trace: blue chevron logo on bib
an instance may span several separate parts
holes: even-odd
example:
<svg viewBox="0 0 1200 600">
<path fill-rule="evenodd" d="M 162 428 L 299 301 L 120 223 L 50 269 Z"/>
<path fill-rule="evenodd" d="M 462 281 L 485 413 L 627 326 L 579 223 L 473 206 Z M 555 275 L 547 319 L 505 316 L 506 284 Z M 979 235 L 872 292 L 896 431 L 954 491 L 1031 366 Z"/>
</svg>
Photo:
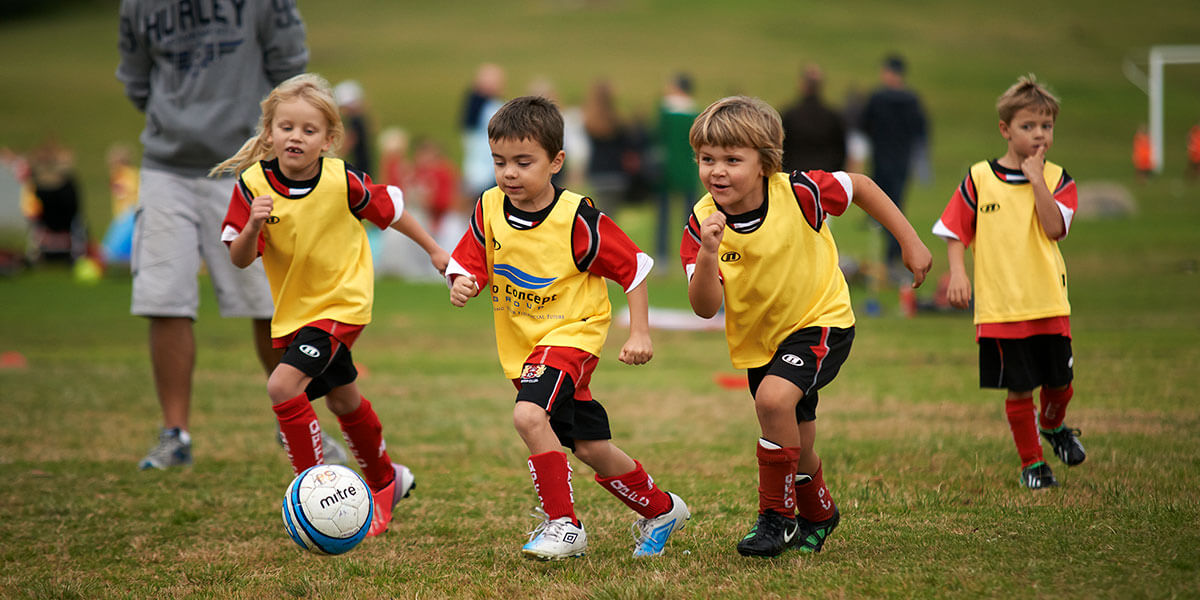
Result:
<svg viewBox="0 0 1200 600">
<path fill-rule="evenodd" d="M 527 289 L 541 289 L 553 283 L 557 278 L 548 278 L 538 277 L 527 273 L 509 264 L 495 264 L 493 270 L 495 274 L 504 276 L 521 287 Z"/>
</svg>

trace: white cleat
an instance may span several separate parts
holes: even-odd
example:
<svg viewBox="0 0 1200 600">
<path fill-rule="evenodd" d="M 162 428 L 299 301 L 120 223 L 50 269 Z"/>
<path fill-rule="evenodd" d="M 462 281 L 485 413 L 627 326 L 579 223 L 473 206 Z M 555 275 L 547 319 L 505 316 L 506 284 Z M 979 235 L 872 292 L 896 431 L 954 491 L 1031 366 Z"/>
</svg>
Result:
<svg viewBox="0 0 1200 600">
<path fill-rule="evenodd" d="M 544 520 L 530 532 L 530 541 L 521 548 L 526 558 L 547 561 L 583 556 L 587 547 L 586 533 L 581 524 L 576 525 L 570 517 L 561 517 L 551 521 L 542 508 L 539 507 L 530 515 Z"/>
<path fill-rule="evenodd" d="M 661 555 L 669 538 L 673 532 L 683 529 L 691 515 L 687 506 L 681 498 L 675 494 L 668 492 L 672 502 L 672 506 L 668 511 L 657 517 L 645 519 L 640 519 L 634 523 L 632 528 L 635 541 L 634 557 L 653 556 Z"/>
</svg>

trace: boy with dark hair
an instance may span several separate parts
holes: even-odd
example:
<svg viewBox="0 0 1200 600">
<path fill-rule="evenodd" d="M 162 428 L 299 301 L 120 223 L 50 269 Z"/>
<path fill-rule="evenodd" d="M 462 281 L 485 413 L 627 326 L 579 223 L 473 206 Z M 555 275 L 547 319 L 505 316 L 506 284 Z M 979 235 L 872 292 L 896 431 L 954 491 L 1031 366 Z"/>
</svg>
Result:
<svg viewBox="0 0 1200 600">
<path fill-rule="evenodd" d="M 695 204 L 679 250 L 688 280 L 688 298 L 697 316 L 712 318 L 724 304 L 726 334 L 732 366 L 748 369 L 749 386 L 762 434 L 756 447 L 759 475 L 757 523 L 736 547 L 741 555 L 771 557 L 793 546 L 804 552 L 819 552 L 841 516 L 824 482 L 820 459 L 814 449 L 818 390 L 832 381 L 848 356 L 855 332 L 847 282 L 838 266 L 838 252 L 825 216 L 842 214 L 853 201 L 898 238 L 905 266 L 914 274 L 913 288 L 921 284 L 931 265 L 931 255 L 897 207 L 869 177 L 855 173 L 815 171 L 780 173 L 783 135 L 781 116 L 761 99 L 735 95 L 712 104 L 697 117 L 688 136 L 699 166 L 699 178 L 709 193 Z"/>
<path fill-rule="evenodd" d="M 1007 142 L 1007 151 L 1002 158 L 975 163 L 958 188 L 932 231 L 946 240 L 950 275 L 947 300 L 954 306 L 965 309 L 971 303 L 972 285 L 964 266 L 965 247 L 973 246 L 975 283 L 975 325 L 980 354 L 980 387 L 1007 389 L 1006 414 L 1022 462 L 1021 484 L 1035 490 L 1059 485 L 1043 457 L 1037 429 L 1051 444 L 1057 457 L 1070 467 L 1083 462 L 1087 455 L 1074 430 L 1064 426 L 1065 411 L 1072 396 L 1073 363 L 1065 265 L 1057 243 L 1066 236 L 1078 203 L 1075 183 L 1062 167 L 1044 159 L 1053 139 L 1059 101 L 1032 76 L 1022 77 L 998 99 L 999 131 Z M 1040 413 L 1034 410 L 1031 390 L 1040 387 Z"/>
<path fill-rule="evenodd" d="M 607 414 L 588 388 L 612 318 L 605 278 L 619 283 L 626 292 L 630 311 L 630 336 L 617 359 L 632 366 L 647 363 L 653 355 L 648 322 L 648 296 L 645 279 L 653 263 L 608 216 L 595 209 L 590 199 L 553 185 L 550 178 L 563 167 L 563 120 L 555 104 L 544 98 L 528 96 L 509 101 L 491 119 L 488 130 L 497 186 L 483 192 L 477 203 L 468 229 L 454 251 L 446 272 L 452 304 L 460 307 L 486 287 L 491 299 L 499 358 L 505 374 L 518 389 L 512 422 L 531 453 L 528 464 L 544 519 L 521 550 L 529 559 L 552 560 L 581 556 L 586 550 L 586 533 L 575 513 L 570 466 L 563 445 L 596 471 L 595 481 L 640 515 L 633 528 L 636 541 L 634 556 L 660 555 L 672 531 L 682 528 L 691 515 L 681 497 L 661 490 L 640 464 L 612 443 Z"/>
</svg>

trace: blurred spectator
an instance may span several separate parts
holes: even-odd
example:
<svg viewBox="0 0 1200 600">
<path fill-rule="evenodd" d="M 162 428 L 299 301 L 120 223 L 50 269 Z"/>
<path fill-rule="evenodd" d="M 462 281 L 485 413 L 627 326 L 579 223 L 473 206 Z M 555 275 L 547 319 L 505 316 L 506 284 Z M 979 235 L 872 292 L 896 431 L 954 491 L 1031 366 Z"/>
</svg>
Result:
<svg viewBox="0 0 1200 600">
<path fill-rule="evenodd" d="M 1136 130 L 1133 138 L 1132 157 L 1132 161 L 1138 181 L 1144 183 L 1148 177 L 1152 174 L 1154 167 L 1151 144 L 1146 125 L 1142 124 Z"/>
<path fill-rule="evenodd" d="M 136 210 L 139 180 L 139 172 L 133 161 L 132 151 L 127 145 L 118 143 L 110 146 L 106 156 L 108 170 L 109 188 L 112 206 L 112 219 L 105 234 L 102 244 L 104 258 L 107 263 L 128 263 L 130 259 Z"/>
<path fill-rule="evenodd" d="M 491 116 L 503 105 L 503 91 L 505 84 L 505 74 L 500 66 L 490 63 L 484 63 L 478 69 L 471 86 L 466 95 L 460 122 L 463 147 L 462 170 L 464 192 L 472 197 L 478 197 L 487 189 L 495 185 L 493 165 L 487 132 L 487 126 Z"/>
<path fill-rule="evenodd" d="M 463 219 L 454 219 L 451 215 L 465 213 L 457 182 L 458 175 L 453 165 L 436 141 L 427 138 L 420 140 L 417 146 L 412 177 L 412 190 L 427 215 L 427 228 L 442 245 L 440 232 L 451 222 L 466 221 Z M 457 229 L 451 238 L 451 243 L 442 247 L 453 247 L 463 231 Z"/>
<path fill-rule="evenodd" d="M 560 187 L 580 189 L 586 178 L 587 167 L 590 161 L 591 145 L 585 129 L 583 111 L 579 106 L 565 105 L 552 81 L 545 77 L 539 77 L 534 79 L 529 88 L 529 94 L 549 99 L 558 107 L 564 123 L 563 144 L 565 159 L 562 169 L 552 176 L 552 183 Z"/>
<path fill-rule="evenodd" d="M 846 129 L 846 159 L 845 170 L 849 172 L 862 173 L 866 171 L 866 163 L 871 147 L 870 140 L 863 128 L 863 114 L 865 110 L 866 98 L 857 85 L 852 83 L 848 88 L 842 112 L 844 122 Z"/>
<path fill-rule="evenodd" d="M 917 149 L 927 148 L 927 117 L 918 96 L 905 83 L 906 65 L 902 55 L 892 54 L 885 57 L 880 72 L 881 85 L 868 99 L 863 118 L 863 127 L 871 141 L 873 166 L 872 178 L 903 212 L 904 196 Z M 908 274 L 902 263 L 900 246 L 889 232 L 883 231 L 887 246 L 885 261 L 890 270 L 895 272 L 900 280 L 908 280 Z"/>
<path fill-rule="evenodd" d="M 788 172 L 812 170 L 816 169 L 832 172 L 844 169 L 846 156 L 846 132 L 842 117 L 825 103 L 822 97 L 823 74 L 818 65 L 810 64 L 803 71 L 800 83 L 801 98 L 781 115 L 785 135 L 783 143 L 783 171 Z"/>
<path fill-rule="evenodd" d="M 345 131 L 345 136 L 340 152 L 347 162 L 374 177 L 376 173 L 370 142 L 371 136 L 364 91 L 360 83 L 353 79 L 340 82 L 334 88 L 334 96 L 342 115 Z"/>
<path fill-rule="evenodd" d="M 625 128 L 618 115 L 612 86 L 608 81 L 600 80 L 592 83 L 583 107 L 583 123 L 591 148 L 590 159 L 587 165 L 587 175 L 591 196 L 601 211 L 611 215 L 615 213 L 626 193 L 629 179 L 625 163 L 629 146 Z"/>
<path fill-rule="evenodd" d="M 88 241 L 82 215 L 82 208 L 72 152 L 52 138 L 42 143 L 31 152 L 28 161 L 28 171 L 22 203 L 26 215 L 30 220 L 30 236 L 29 259 L 33 262 L 49 261 L 71 263 L 86 254 Z"/>
<path fill-rule="evenodd" d="M 380 168 L 378 175 L 375 179 L 378 183 L 385 185 L 393 185 L 407 191 L 407 185 L 411 176 L 412 166 L 409 157 L 410 146 L 408 133 L 403 129 L 396 127 L 389 127 L 381 132 L 379 136 Z"/>
<path fill-rule="evenodd" d="M 672 253 L 668 251 L 671 232 L 681 230 L 685 225 L 692 206 L 697 199 L 698 174 L 693 152 L 689 143 L 689 131 L 697 113 L 692 93 L 692 81 L 689 75 L 680 72 L 669 80 L 660 103 L 657 137 L 657 149 L 661 157 L 661 171 L 655 256 L 660 265 L 668 265 Z M 673 208 L 674 198 L 682 195 L 682 208 Z"/>
<path fill-rule="evenodd" d="M 1200 122 L 1190 128 L 1187 138 L 1188 167 L 1186 172 L 1190 180 L 1195 180 L 1200 173 Z"/>
</svg>

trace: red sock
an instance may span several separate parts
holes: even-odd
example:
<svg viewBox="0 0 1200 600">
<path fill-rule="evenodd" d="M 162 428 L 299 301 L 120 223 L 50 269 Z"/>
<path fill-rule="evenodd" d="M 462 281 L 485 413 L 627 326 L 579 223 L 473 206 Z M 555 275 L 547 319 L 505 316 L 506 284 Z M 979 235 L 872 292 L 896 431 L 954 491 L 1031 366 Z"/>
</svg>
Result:
<svg viewBox="0 0 1200 600">
<path fill-rule="evenodd" d="M 652 518 L 662 514 L 671 509 L 672 501 L 669 495 L 662 491 L 644 469 L 641 463 L 635 460 L 635 469 L 627 473 L 609 478 L 602 478 L 599 474 L 595 474 L 595 481 L 644 518 Z"/>
<path fill-rule="evenodd" d="M 338 420 L 349 448 L 353 454 L 370 488 L 377 491 L 385 487 L 393 481 L 395 473 L 382 436 L 382 426 L 370 402 L 363 396 L 360 406 L 355 410 L 345 415 L 338 416 Z"/>
<path fill-rule="evenodd" d="M 812 522 L 823 521 L 832 517 L 835 510 L 835 505 L 823 479 L 823 469 L 820 465 L 814 474 L 798 474 L 795 487 L 797 511 L 798 516 Z"/>
<path fill-rule="evenodd" d="M 323 462 L 323 448 L 320 424 L 306 394 L 302 394 L 272 407 L 277 417 L 282 435 L 286 453 L 296 475 L 310 467 Z"/>
<path fill-rule="evenodd" d="M 571 478 L 572 471 L 565 452 L 552 451 L 530 456 L 528 462 L 536 493 L 543 509 L 551 520 L 566 516 L 578 523 L 573 507 L 574 502 Z"/>
<path fill-rule="evenodd" d="M 760 439 L 756 452 L 759 468 L 759 494 L 760 514 L 772 510 L 786 517 L 794 517 L 796 504 L 796 494 L 794 484 L 794 479 L 799 457 L 799 448 L 795 447 L 782 448 L 764 439 Z M 771 447 L 763 446 L 769 443 Z"/>
<path fill-rule="evenodd" d="M 1023 467 L 1030 465 L 1043 460 L 1042 448 L 1038 434 L 1032 397 L 1027 398 L 1007 398 L 1006 403 L 1006 412 L 1010 427 Z"/>
<path fill-rule="evenodd" d="M 1039 417 L 1040 427 L 1045 430 L 1053 430 L 1062 426 L 1065 416 L 1067 406 L 1073 396 L 1073 388 L 1069 383 L 1065 389 L 1055 390 L 1043 386 L 1040 391 L 1040 401 L 1041 409 Z"/>
</svg>

